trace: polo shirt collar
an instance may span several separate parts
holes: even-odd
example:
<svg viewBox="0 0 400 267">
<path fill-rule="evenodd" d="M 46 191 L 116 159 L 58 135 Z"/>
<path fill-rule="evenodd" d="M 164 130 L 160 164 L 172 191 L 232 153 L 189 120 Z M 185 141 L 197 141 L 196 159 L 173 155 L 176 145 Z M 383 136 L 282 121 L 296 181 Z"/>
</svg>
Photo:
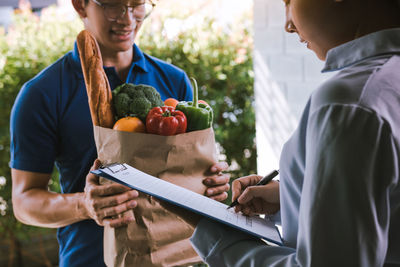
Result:
<svg viewBox="0 0 400 267">
<path fill-rule="evenodd" d="M 75 41 L 74 45 L 74 49 L 72 51 L 72 62 L 73 68 L 78 75 L 79 77 L 83 76 L 82 68 L 81 67 L 79 54 L 77 46 L 77 42 Z"/>
<path fill-rule="evenodd" d="M 143 53 L 135 43 L 133 46 L 133 57 L 132 68 L 136 66 L 146 73 L 149 71 L 147 65 L 145 57 Z"/>
<path fill-rule="evenodd" d="M 400 28 L 393 28 L 372 33 L 361 37 L 341 45 L 331 49 L 328 51 L 325 65 L 322 72 L 336 71 L 352 65 L 368 58 L 389 54 L 400 54 Z"/>
</svg>

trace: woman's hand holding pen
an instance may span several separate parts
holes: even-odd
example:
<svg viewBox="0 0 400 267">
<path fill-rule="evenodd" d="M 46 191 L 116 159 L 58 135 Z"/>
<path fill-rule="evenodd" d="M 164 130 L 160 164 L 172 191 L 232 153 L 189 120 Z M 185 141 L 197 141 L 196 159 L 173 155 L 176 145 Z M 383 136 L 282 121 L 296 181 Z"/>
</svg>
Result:
<svg viewBox="0 0 400 267">
<path fill-rule="evenodd" d="M 242 211 L 243 214 L 251 216 L 261 214 L 273 214 L 277 212 L 280 208 L 279 187 L 279 182 L 272 181 L 265 185 L 254 186 L 262 179 L 262 176 L 255 175 L 251 175 L 235 179 L 232 184 L 232 201 L 238 199 L 239 205 L 235 206 L 235 212 Z"/>
</svg>

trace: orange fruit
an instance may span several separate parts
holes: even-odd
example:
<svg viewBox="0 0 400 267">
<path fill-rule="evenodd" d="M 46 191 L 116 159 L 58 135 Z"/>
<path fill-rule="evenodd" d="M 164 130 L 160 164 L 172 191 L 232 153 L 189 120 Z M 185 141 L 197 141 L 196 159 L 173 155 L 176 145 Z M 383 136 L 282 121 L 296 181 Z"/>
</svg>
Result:
<svg viewBox="0 0 400 267">
<path fill-rule="evenodd" d="M 130 132 L 136 132 L 145 133 L 145 126 L 144 124 L 139 118 L 135 117 L 128 117 L 130 116 L 119 119 L 114 125 L 113 128 L 115 130 Z"/>
<path fill-rule="evenodd" d="M 171 106 L 175 108 L 179 101 L 173 98 L 169 98 L 165 100 L 164 103 L 165 106 Z"/>
</svg>

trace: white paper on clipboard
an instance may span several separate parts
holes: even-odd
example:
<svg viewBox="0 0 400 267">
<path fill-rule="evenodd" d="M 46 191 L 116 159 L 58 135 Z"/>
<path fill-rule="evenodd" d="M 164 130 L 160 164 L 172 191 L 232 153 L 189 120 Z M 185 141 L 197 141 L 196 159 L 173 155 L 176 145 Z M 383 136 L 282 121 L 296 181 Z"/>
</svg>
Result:
<svg viewBox="0 0 400 267">
<path fill-rule="evenodd" d="M 233 209 L 227 209 L 227 205 L 168 182 L 140 171 L 126 164 L 115 163 L 91 172 L 95 174 L 114 181 L 155 197 L 187 209 L 236 228 L 258 237 L 262 238 L 277 245 L 283 245 L 279 232 L 273 222 L 256 216 L 252 217 L 245 216 L 234 212 Z"/>
</svg>

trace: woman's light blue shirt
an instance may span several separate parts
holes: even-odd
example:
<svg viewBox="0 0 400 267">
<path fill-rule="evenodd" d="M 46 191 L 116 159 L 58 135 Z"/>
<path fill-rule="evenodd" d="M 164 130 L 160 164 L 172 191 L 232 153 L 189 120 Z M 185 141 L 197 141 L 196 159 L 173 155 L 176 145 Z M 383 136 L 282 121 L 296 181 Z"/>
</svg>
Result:
<svg viewBox="0 0 400 267">
<path fill-rule="evenodd" d="M 192 243 L 200 255 L 212 266 L 362 266 L 391 266 L 388 264 L 400 264 L 400 185 L 399 181 L 400 131 L 400 27 L 372 33 L 332 49 L 328 53 L 324 71 L 340 70 L 337 74 L 322 85 L 312 94 L 304 110 L 299 126 L 282 150 L 280 165 L 280 173 L 281 220 L 285 247 L 271 247 L 256 239 L 220 224 L 205 219 L 200 222 L 192 238 Z"/>
</svg>

